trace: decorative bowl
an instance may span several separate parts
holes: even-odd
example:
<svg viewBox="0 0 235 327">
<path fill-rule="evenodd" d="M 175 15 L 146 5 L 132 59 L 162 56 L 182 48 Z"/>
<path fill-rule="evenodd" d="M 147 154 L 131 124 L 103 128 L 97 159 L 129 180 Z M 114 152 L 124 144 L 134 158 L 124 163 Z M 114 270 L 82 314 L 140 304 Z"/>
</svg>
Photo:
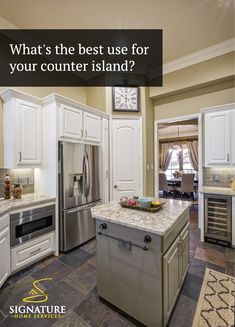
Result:
<svg viewBox="0 0 235 327">
<path fill-rule="evenodd" d="M 152 199 L 153 198 L 146 198 L 142 197 L 144 198 L 139 198 L 138 201 L 140 205 L 140 207 L 145 208 L 149 208 L 151 207 Z"/>
</svg>

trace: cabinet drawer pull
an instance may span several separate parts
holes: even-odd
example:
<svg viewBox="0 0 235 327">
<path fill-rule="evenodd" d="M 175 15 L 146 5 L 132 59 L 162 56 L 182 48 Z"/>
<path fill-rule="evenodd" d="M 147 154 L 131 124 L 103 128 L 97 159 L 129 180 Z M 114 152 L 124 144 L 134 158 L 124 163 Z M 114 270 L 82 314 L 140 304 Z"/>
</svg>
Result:
<svg viewBox="0 0 235 327">
<path fill-rule="evenodd" d="M 229 152 L 227 155 L 227 162 L 229 162 L 230 158 Z"/>
<path fill-rule="evenodd" d="M 30 256 L 31 255 L 35 254 L 41 251 L 41 248 L 39 248 L 35 250 L 30 252 Z"/>
<path fill-rule="evenodd" d="M 87 130 L 85 130 L 85 138 L 87 138 Z"/>
<path fill-rule="evenodd" d="M 19 155 L 19 162 L 23 161 L 22 160 L 22 152 L 20 150 Z"/>
<path fill-rule="evenodd" d="M 82 139 L 84 132 L 83 134 L 83 129 L 81 129 L 81 137 Z"/>
</svg>

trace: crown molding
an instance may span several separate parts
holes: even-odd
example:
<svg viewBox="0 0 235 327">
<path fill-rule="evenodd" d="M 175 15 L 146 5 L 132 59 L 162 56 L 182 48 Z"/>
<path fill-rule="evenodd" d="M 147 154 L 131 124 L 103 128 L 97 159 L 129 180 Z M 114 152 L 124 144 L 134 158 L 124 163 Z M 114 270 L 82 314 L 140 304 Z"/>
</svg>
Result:
<svg viewBox="0 0 235 327">
<path fill-rule="evenodd" d="M 57 105 L 59 105 L 63 104 L 68 106 L 72 106 L 74 108 L 88 112 L 92 114 L 95 114 L 101 117 L 105 118 L 109 118 L 110 115 L 97 109 L 86 105 L 77 101 L 71 99 L 59 94 L 55 93 L 52 93 L 42 98 L 43 105 L 50 105 L 54 103 Z"/>
<path fill-rule="evenodd" d="M 20 91 L 13 88 L 8 88 L 0 93 L 0 98 L 5 102 L 9 101 L 13 98 L 15 98 L 31 102 L 38 105 L 42 105 L 42 101 L 39 97 Z"/>
<path fill-rule="evenodd" d="M 235 50 L 235 38 L 232 38 L 225 41 L 216 44 L 212 46 L 190 54 L 185 56 L 169 62 L 163 65 L 163 75 L 173 72 L 190 66 L 219 56 L 232 52 Z"/>
</svg>

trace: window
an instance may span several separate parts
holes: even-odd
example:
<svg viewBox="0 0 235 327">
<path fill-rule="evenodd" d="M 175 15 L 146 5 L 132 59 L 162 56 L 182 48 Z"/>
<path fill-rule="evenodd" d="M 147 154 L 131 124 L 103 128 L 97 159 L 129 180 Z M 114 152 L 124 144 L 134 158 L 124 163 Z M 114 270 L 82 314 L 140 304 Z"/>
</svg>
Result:
<svg viewBox="0 0 235 327">
<path fill-rule="evenodd" d="M 179 148 L 176 144 L 172 150 L 172 155 L 170 163 L 168 168 L 166 172 L 165 171 L 167 179 L 173 178 L 174 177 L 173 175 L 175 171 L 179 171 L 180 170 L 179 157 Z M 183 154 L 183 169 L 184 173 L 193 173 L 197 174 L 197 173 L 193 168 L 190 161 L 188 149 L 186 145 L 187 144 L 183 145 L 182 144 Z"/>
</svg>

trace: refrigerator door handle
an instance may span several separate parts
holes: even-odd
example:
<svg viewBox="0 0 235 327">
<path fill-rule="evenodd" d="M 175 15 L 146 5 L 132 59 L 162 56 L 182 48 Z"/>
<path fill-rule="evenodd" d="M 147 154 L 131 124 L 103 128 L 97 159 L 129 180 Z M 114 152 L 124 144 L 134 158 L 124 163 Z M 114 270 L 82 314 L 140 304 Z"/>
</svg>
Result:
<svg viewBox="0 0 235 327">
<path fill-rule="evenodd" d="M 68 210 L 66 210 L 67 214 L 70 214 L 81 211 L 88 209 L 89 209 L 98 205 L 101 204 L 101 201 L 97 201 L 90 204 L 86 205 L 85 205 L 78 207 Z"/>
<path fill-rule="evenodd" d="M 87 196 L 89 195 L 90 189 L 90 171 L 89 160 L 87 152 L 86 151 L 86 156 L 87 170 Z"/>
<path fill-rule="evenodd" d="M 87 188 L 88 190 L 87 181 L 87 169 L 86 158 L 86 154 L 84 149 L 83 158 L 83 164 L 84 180 L 84 194 L 87 198 L 88 193 Z"/>
</svg>

